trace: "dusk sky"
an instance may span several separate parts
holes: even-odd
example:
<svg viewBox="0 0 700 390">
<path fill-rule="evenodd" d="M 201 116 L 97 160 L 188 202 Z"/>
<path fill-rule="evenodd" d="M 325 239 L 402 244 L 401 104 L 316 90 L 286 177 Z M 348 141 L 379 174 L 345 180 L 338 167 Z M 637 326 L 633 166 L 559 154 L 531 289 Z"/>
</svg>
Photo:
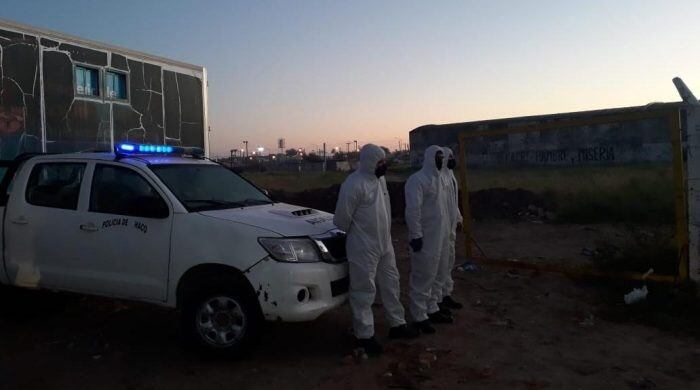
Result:
<svg viewBox="0 0 700 390">
<path fill-rule="evenodd" d="M 208 72 L 212 156 L 224 155 L 247 139 L 251 146 L 276 147 L 276 138 L 285 137 L 289 146 L 315 148 L 327 141 L 329 149 L 351 140 L 376 143 L 396 149 L 399 139 L 407 141 L 409 131 L 423 124 L 444 123 L 646 104 L 653 101 L 676 101 L 680 99 L 670 79 L 678 75 L 700 96 L 700 1 L 420 1 L 60 1 L 0 0 L 3 18 L 205 66 Z"/>
</svg>

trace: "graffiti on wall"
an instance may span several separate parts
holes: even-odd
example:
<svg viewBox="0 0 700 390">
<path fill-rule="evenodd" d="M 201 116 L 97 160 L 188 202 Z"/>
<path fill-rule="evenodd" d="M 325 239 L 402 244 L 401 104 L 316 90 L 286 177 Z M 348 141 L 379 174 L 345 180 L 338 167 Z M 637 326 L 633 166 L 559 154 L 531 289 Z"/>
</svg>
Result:
<svg viewBox="0 0 700 390">
<path fill-rule="evenodd" d="M 672 149 L 667 126 L 654 120 L 622 125 L 600 125 L 532 132 L 470 137 L 467 141 L 467 159 L 469 167 L 559 166 L 602 165 L 659 162 L 670 162 L 672 158 Z"/>
</svg>

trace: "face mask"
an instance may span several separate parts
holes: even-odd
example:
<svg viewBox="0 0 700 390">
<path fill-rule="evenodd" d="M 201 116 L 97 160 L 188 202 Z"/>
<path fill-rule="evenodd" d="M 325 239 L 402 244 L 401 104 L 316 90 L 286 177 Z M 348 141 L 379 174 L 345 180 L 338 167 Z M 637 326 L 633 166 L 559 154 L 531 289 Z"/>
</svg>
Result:
<svg viewBox="0 0 700 390">
<path fill-rule="evenodd" d="M 437 170 L 441 170 L 443 163 L 443 157 L 440 155 L 436 155 L 435 160 Z"/>
<path fill-rule="evenodd" d="M 456 160 L 452 158 L 453 159 L 448 159 L 447 167 L 452 170 L 456 167 Z"/>
<path fill-rule="evenodd" d="M 375 174 L 377 178 L 379 178 L 385 175 L 387 171 L 388 167 L 386 164 L 384 164 L 377 166 L 375 169 Z"/>
</svg>

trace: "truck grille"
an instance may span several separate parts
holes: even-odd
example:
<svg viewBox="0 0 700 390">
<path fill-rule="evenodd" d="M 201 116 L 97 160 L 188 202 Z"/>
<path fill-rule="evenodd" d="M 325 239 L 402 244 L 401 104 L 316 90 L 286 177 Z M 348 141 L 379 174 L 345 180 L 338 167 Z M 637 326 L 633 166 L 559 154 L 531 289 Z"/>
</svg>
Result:
<svg viewBox="0 0 700 390">
<path fill-rule="evenodd" d="M 324 244 L 335 261 L 334 262 L 338 263 L 347 261 L 346 246 L 346 237 L 344 234 L 331 237 L 324 238 L 319 240 Z"/>
</svg>

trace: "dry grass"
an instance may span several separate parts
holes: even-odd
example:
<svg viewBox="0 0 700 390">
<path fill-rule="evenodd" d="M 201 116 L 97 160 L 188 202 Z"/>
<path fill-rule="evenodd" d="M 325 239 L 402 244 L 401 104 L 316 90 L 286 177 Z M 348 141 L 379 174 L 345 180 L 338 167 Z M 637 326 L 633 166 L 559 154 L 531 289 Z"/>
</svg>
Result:
<svg viewBox="0 0 700 390">
<path fill-rule="evenodd" d="M 265 189 L 272 190 L 282 190 L 290 192 L 299 192 L 310 189 L 321 188 L 326 188 L 343 182 L 349 173 L 345 172 L 327 171 L 329 172 L 304 172 L 302 176 L 296 172 L 244 172 L 243 176 L 250 180 L 258 186 Z"/>
<path fill-rule="evenodd" d="M 492 188 L 522 189 L 539 194 L 544 194 L 557 205 L 558 219 L 565 222 L 582 223 L 619 222 L 654 224 L 669 224 L 675 221 L 675 203 L 671 164 L 597 167 L 516 169 L 502 170 L 472 170 L 468 172 L 468 186 L 470 191 L 475 191 Z"/>
</svg>

